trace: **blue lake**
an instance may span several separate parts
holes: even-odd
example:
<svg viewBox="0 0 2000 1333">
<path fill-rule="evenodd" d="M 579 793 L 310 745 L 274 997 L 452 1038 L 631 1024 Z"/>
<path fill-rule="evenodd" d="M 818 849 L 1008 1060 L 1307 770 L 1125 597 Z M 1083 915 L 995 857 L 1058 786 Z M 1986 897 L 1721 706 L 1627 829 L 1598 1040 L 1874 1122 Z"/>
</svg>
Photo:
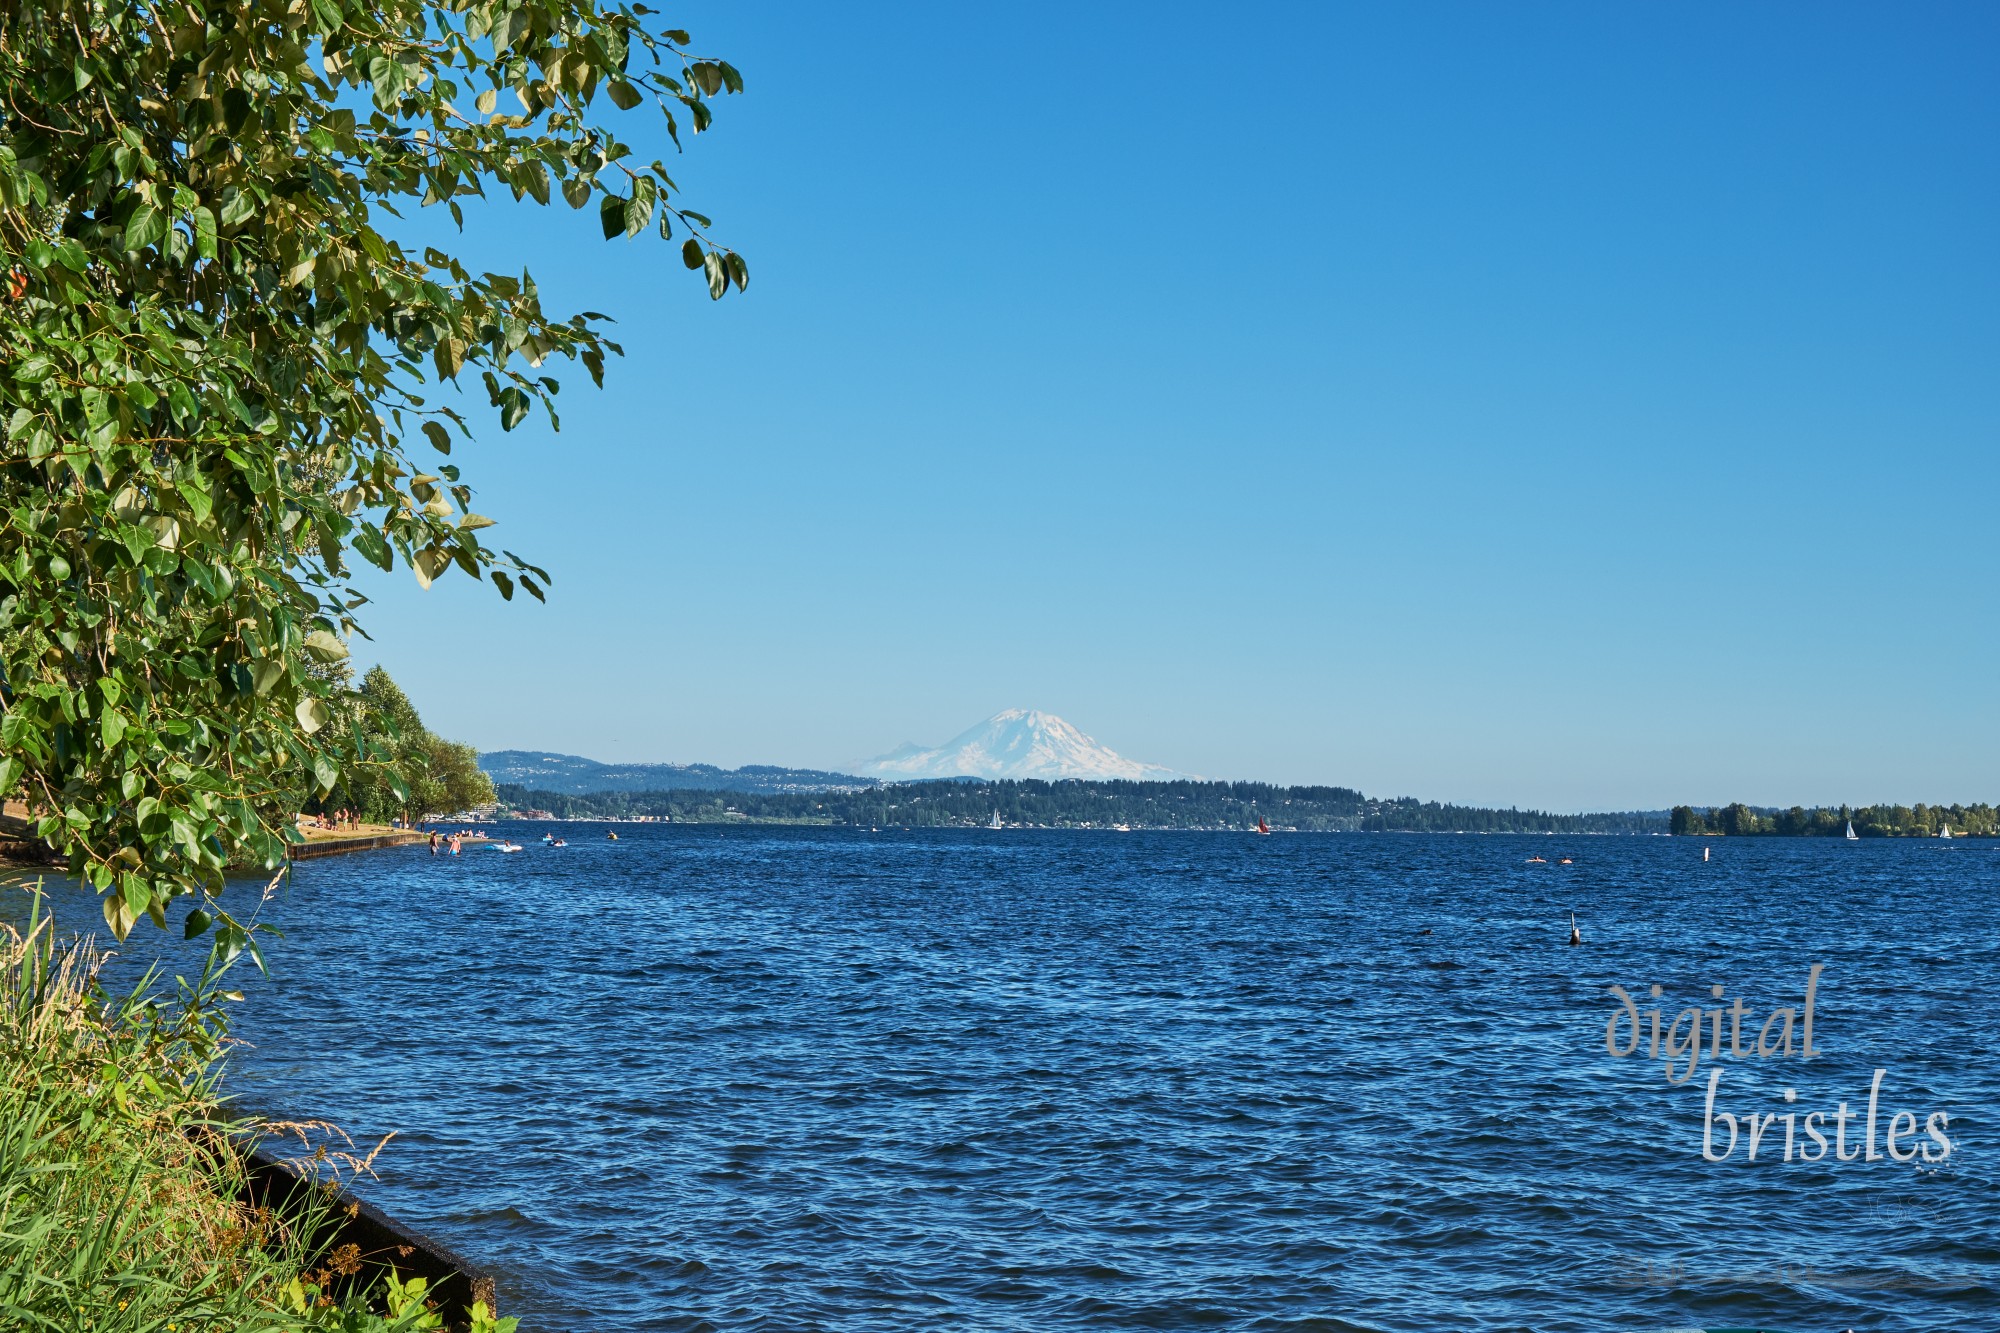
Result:
<svg viewBox="0 0 2000 1333">
<path fill-rule="evenodd" d="M 2000 1328 L 2000 1041 L 1993 1020 L 2000 969 L 2000 845 L 1988 842 L 1749 840 L 1660 839 L 721 828 L 504 825 L 528 850 L 436 859 L 420 848 L 304 863 L 264 913 L 287 933 L 243 1009 L 231 1087 L 249 1109 L 337 1121 L 362 1141 L 396 1131 L 364 1195 L 500 1274 L 504 1308 L 531 1330 L 1034 1330 L 1117 1328 L 1323 1331 Z M 1669 1083 L 1664 1060 L 1606 1050 L 1617 984 L 1644 1010 L 1725 1010 L 1686 1082 Z M 1753 1053 L 1773 1008 L 1801 1010 L 1814 963 L 1814 1060 Z M 1806 1112 L 1834 1145 L 1810 1162 Z M 1878 1068 L 1874 1161 L 1862 1135 Z M 1750 1114 L 1763 1126 L 1757 1161 L 1746 1160 Z M 1564 947 L 1574 909 L 1586 944 Z"/>
</svg>

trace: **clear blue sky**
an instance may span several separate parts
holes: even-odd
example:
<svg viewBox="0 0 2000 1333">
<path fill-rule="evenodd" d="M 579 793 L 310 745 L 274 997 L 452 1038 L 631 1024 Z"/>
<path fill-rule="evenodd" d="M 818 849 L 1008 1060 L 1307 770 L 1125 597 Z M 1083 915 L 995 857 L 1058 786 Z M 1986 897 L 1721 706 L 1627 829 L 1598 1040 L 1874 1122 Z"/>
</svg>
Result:
<svg viewBox="0 0 2000 1333">
<path fill-rule="evenodd" d="M 512 605 L 456 576 L 421 594 L 405 573 L 375 585 L 374 647 L 439 731 L 485 748 L 540 747 L 609 759 L 845 765 L 910 739 L 933 744 L 1007 705 L 1055 711 L 1128 756 L 1213 776 L 1344 783 L 1375 793 L 1578 809 L 1693 803 L 2000 799 L 1996 565 L 2000 528 L 2000 10 L 1988 4 L 785 5 L 747 2 L 672 12 L 749 82 L 678 164 L 687 196 L 752 263 L 751 291 L 713 306 L 668 245 L 600 241 L 594 214 L 488 209 L 460 242 L 481 263 L 536 272 L 548 304 L 611 312 L 628 351 L 600 394 L 572 375 L 562 431 L 490 429 L 458 453 L 503 544 L 552 569 L 551 606 Z"/>
</svg>

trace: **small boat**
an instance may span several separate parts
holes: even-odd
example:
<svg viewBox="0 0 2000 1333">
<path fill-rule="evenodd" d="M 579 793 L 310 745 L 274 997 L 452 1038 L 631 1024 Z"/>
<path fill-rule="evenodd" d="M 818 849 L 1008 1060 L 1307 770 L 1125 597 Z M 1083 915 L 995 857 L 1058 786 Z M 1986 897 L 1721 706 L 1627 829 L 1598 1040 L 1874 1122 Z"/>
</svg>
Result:
<svg viewBox="0 0 2000 1333">
<path fill-rule="evenodd" d="M 1846 841 L 1859 841 L 1858 836 L 1852 824 L 1851 820 L 1847 821 L 1844 837 Z"/>
<path fill-rule="evenodd" d="M 1264 817 L 1260 815 L 1255 828 L 1252 832 L 1261 835 L 1268 835 L 1271 831 Z"/>
<path fill-rule="evenodd" d="M 1541 863 L 1546 864 L 1546 858 L 1537 855 L 1526 858 L 1526 863 L 1532 864 Z"/>
<path fill-rule="evenodd" d="M 1943 825 L 1938 836 L 1941 839 L 1948 840 L 1953 837 L 1948 825 Z"/>
<path fill-rule="evenodd" d="M 996 808 L 993 812 L 992 817 L 987 827 L 993 830 L 998 830 L 1003 828 L 1000 813 Z"/>
</svg>

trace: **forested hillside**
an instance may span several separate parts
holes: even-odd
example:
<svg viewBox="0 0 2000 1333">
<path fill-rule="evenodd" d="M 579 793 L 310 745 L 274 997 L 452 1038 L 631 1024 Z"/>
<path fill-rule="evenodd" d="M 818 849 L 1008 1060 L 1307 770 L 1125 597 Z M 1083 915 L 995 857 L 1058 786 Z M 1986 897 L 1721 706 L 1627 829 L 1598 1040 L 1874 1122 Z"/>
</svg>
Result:
<svg viewBox="0 0 2000 1333">
<path fill-rule="evenodd" d="M 997 811 L 1003 824 L 1034 827 L 1216 829 L 1248 828 L 1262 816 L 1274 828 L 1307 831 L 1396 831 L 1650 834 L 1668 831 L 1665 811 L 1569 815 L 1458 806 L 1405 798 L 1378 799 L 1341 787 L 1284 787 L 1255 783 L 1019 780 L 990 783 L 943 781 L 896 785 L 863 791 L 810 793 L 753 793 L 734 791 L 613 792 L 577 795 L 531 790 L 516 784 L 498 784 L 500 802 L 512 808 L 543 810 L 562 818 L 661 816 L 684 822 L 748 821 L 922 827 L 985 825 Z"/>
<path fill-rule="evenodd" d="M 1914 806 L 1880 804 L 1865 807 L 1755 808 L 1738 803 L 1720 807 L 1675 807 L 1670 816 L 1670 829 L 1677 834 L 1716 836 L 1798 836 L 1843 837 L 1850 822 L 1858 837 L 1904 836 L 1935 837 L 1948 828 L 1954 835 L 1991 836 L 2000 830 L 1994 807 L 1983 803 L 1930 806 L 1920 802 Z"/>
</svg>

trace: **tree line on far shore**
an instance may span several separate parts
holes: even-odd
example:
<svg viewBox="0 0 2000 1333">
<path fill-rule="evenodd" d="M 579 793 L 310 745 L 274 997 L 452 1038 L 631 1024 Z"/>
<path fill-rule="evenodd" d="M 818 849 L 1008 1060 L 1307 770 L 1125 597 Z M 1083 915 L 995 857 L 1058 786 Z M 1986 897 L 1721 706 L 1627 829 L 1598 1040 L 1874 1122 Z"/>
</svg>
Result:
<svg viewBox="0 0 2000 1333">
<path fill-rule="evenodd" d="M 2000 832 L 1995 807 L 1982 803 L 1967 805 L 1879 805 L 1777 809 L 1757 808 L 1735 803 L 1720 807 L 1675 806 L 1669 816 L 1669 830 L 1676 835 L 1843 837 L 1850 822 L 1858 837 L 1936 837 L 1947 828 L 1955 835 L 1992 836 Z"/>
<path fill-rule="evenodd" d="M 663 817 L 679 822 L 756 822 L 915 827 L 985 826 L 997 812 L 1003 824 L 1041 827 L 1183 829 L 1244 829 L 1263 819 L 1274 828 L 1302 831 L 1381 831 L 1647 834 L 1667 832 L 1664 811 L 1571 815 L 1460 806 L 1405 798 L 1379 799 L 1342 787 L 1283 787 L 1262 783 L 1008 780 L 997 782 L 933 781 L 846 792 L 780 793 L 721 791 L 605 792 L 571 796 L 502 783 L 496 788 L 502 805 L 512 809 L 544 811 L 559 818 Z"/>
<path fill-rule="evenodd" d="M 1381 799 L 1341 787 L 1285 787 L 1257 783 L 1024 781 L 931 781 L 844 792 L 759 793 L 731 790 L 684 790 L 564 794 L 502 782 L 495 789 L 502 810 L 539 812 L 570 819 L 652 817 L 692 823 L 738 822 L 911 827 L 984 826 L 997 811 L 1003 825 L 1072 828 L 1235 829 L 1254 827 L 1261 817 L 1273 828 L 1312 832 L 1431 832 L 1740 836 L 1843 836 L 1850 819 L 1859 837 L 1931 837 L 1948 826 L 1955 835 L 2000 835 L 2000 818 L 1991 804 L 1783 808 L 1741 805 L 1567 815 L 1528 810 L 1473 807 L 1403 798 Z"/>
</svg>

